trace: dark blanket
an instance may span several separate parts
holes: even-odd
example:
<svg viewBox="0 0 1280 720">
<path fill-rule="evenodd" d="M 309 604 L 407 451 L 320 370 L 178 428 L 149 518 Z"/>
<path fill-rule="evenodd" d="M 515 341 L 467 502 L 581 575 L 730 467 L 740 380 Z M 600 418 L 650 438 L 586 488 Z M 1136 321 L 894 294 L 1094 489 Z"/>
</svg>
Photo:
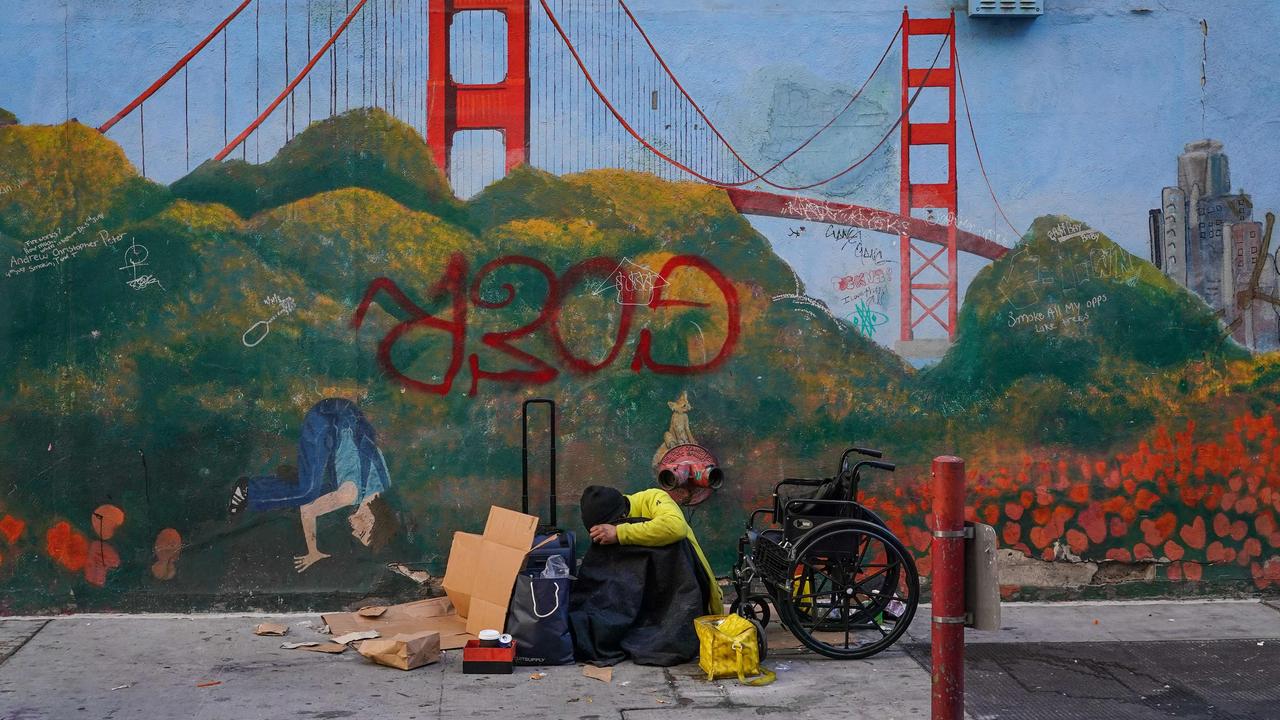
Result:
<svg viewBox="0 0 1280 720">
<path fill-rule="evenodd" d="M 585 555 L 570 594 L 569 613 L 577 660 L 604 666 L 614 665 L 628 658 L 640 665 L 670 666 L 687 662 L 697 656 L 699 647 L 693 624 L 695 618 L 705 614 L 705 581 L 690 543 L 685 540 L 667 546 L 651 547 L 593 544 Z"/>
</svg>

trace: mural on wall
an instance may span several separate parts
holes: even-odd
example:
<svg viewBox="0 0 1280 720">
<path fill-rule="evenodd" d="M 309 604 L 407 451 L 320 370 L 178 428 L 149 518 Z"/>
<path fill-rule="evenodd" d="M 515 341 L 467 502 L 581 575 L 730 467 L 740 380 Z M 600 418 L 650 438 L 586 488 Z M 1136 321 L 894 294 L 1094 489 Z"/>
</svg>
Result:
<svg viewBox="0 0 1280 720">
<path fill-rule="evenodd" d="M 1232 194 L 1223 142 L 1191 126 L 1180 131 L 1177 187 L 1119 178 L 1134 198 L 1160 193 L 1160 209 L 1123 205 L 1092 220 L 1055 184 L 1112 181 L 1105 174 L 1047 179 L 1034 115 L 1009 114 L 1028 139 L 1013 157 L 1040 190 L 1010 207 L 1016 238 L 980 219 L 997 211 L 976 168 L 960 167 L 961 209 L 897 212 L 898 72 L 864 48 L 868 106 L 811 72 L 771 66 L 752 76 L 775 101 L 732 122 L 770 131 L 743 144 L 761 157 L 740 157 L 689 88 L 717 86 L 703 69 L 677 87 L 653 49 L 696 20 L 601 0 L 584 13 L 559 2 L 511 3 L 504 20 L 529 46 L 469 56 L 455 46 L 492 35 L 486 14 L 454 23 L 449 82 L 428 76 L 430 3 L 369 1 L 292 8 L 294 24 L 331 41 L 286 51 L 241 12 L 170 75 L 150 67 L 137 103 L 125 87 L 89 109 L 114 120 L 92 129 L 68 109 L 60 116 L 0 113 L 0 255 L 10 258 L 0 285 L 0 428 L 0 613 L 49 608 L 309 601 L 419 591 L 417 577 L 440 571 L 453 531 L 479 528 L 491 503 L 519 507 L 520 402 L 536 395 L 558 400 L 561 524 L 576 523 L 577 492 L 589 484 L 654 487 L 663 457 L 681 445 L 714 448 L 699 464 L 731 479 L 689 514 L 713 564 L 726 571 L 743 522 L 783 477 L 818 477 L 848 444 L 879 447 L 900 466 L 892 480 L 864 482 L 866 500 L 928 567 L 929 459 L 942 453 L 968 459 L 972 518 L 997 527 L 1010 571 L 1008 598 L 1280 589 L 1280 361 L 1271 214 L 1277 189 Z M 905 304 L 945 325 L 949 321 L 919 263 L 958 235 L 956 331 L 929 362 L 909 362 L 890 348 Z M 436 80 L 461 108 L 472 85 L 529 95 L 504 135 L 461 124 L 446 142 L 426 100 Z M 255 78 L 250 64 L 221 61 L 262 47 L 287 59 L 285 78 Z M 901 7 L 865 11 L 890 59 Z M 1001 51 L 971 39 L 957 49 L 968 63 Z M 946 65 L 937 36 L 914 63 Z M 284 19 L 270 3 L 252 4 L 265 28 Z M 900 262 L 900 232 L 917 237 L 910 265 Z M 965 103 L 995 90 L 975 72 Z M 796 107 L 835 117 L 793 125 Z M 836 174 L 830 192 L 805 180 Z M 177 22 L 174 38 L 207 34 Z M 720 29 L 748 28 L 760 18 L 747 16 Z M 1032 35 L 1061 28 L 1047 15 Z M 732 92 L 714 105 L 732 115 Z M 944 16 L 933 4 L 912 14 Z M 593 17 L 609 31 L 586 32 Z"/>
<path fill-rule="evenodd" d="M 690 445 L 698 443 L 691 430 L 688 414 L 693 408 L 689 400 L 687 391 L 682 391 L 678 398 L 674 401 L 666 403 L 672 412 L 667 430 L 663 433 L 663 440 L 654 455 L 651 465 L 656 469 L 664 457 L 672 449 L 679 445 Z"/>
<path fill-rule="evenodd" d="M 1225 322 L 1227 328 L 1239 343 L 1253 350 L 1272 351 L 1280 349 L 1280 264 L 1272 253 L 1271 234 L 1275 219 L 1268 212 L 1266 229 L 1253 218 L 1253 201 L 1247 193 L 1232 193 L 1228 159 L 1221 142 L 1207 139 L 1187 144 L 1177 161 L 1178 185 L 1162 189 L 1162 207 L 1151 210 L 1150 242 L 1151 262 L 1180 284 L 1200 296 Z"/>
<path fill-rule="evenodd" d="M 242 477 L 236 481 L 228 507 L 229 514 L 236 515 L 243 511 L 261 512 L 284 508 L 299 509 L 306 554 L 294 558 L 297 571 L 302 572 L 320 560 L 331 557 L 317 548 L 317 521 L 320 516 L 354 506 L 347 519 L 352 535 L 362 544 L 375 550 L 383 546 L 394 531 L 396 521 L 382 495 L 390 489 L 391 480 L 373 428 L 354 402 L 340 398 L 328 398 L 313 406 L 303 418 L 296 467 L 282 465 L 274 475 Z"/>
</svg>

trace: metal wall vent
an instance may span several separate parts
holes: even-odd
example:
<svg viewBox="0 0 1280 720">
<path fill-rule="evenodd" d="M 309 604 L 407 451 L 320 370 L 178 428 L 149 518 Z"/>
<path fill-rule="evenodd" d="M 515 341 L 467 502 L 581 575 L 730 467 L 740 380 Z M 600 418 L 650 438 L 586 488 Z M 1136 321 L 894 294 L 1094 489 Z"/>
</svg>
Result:
<svg viewBox="0 0 1280 720">
<path fill-rule="evenodd" d="M 1035 17 L 1043 14 L 1044 0 L 969 0 L 969 17 Z"/>
</svg>

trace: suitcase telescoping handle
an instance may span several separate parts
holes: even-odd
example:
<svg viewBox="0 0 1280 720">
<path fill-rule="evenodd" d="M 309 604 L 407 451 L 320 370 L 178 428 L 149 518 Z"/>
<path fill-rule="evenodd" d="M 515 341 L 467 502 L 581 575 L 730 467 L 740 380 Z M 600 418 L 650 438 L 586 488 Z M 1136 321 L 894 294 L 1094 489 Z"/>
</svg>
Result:
<svg viewBox="0 0 1280 720">
<path fill-rule="evenodd" d="M 557 502 L 556 489 L 556 408 L 554 400 L 543 398 L 526 399 L 522 405 L 522 510 L 525 514 L 529 514 L 529 478 L 528 455 L 528 414 L 529 406 L 533 404 L 546 404 L 550 411 L 550 477 L 549 481 L 550 495 L 550 527 L 556 527 L 556 511 Z"/>
</svg>

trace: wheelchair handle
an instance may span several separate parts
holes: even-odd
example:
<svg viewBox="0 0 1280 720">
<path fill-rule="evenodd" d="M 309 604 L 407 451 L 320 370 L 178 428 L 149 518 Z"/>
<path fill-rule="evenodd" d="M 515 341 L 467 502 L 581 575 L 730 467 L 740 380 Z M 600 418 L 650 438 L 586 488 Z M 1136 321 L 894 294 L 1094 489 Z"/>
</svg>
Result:
<svg viewBox="0 0 1280 720">
<path fill-rule="evenodd" d="M 896 470 L 896 464 L 887 462 L 874 460 L 864 460 L 855 464 L 848 474 L 850 481 L 850 500 L 856 500 L 858 496 L 860 479 L 860 469 L 865 466 L 892 472 Z"/>
<path fill-rule="evenodd" d="M 876 458 L 880 458 L 884 455 L 881 451 L 867 448 L 855 447 L 850 447 L 842 454 L 837 471 L 837 475 L 841 474 L 847 467 L 847 460 L 850 455 L 854 453 Z"/>
<path fill-rule="evenodd" d="M 864 460 L 855 464 L 852 469 L 848 470 L 846 475 L 842 475 L 853 480 L 853 490 L 856 497 L 857 482 L 860 478 L 860 470 L 863 466 L 892 472 L 896 470 L 896 465 L 890 462 L 871 460 Z"/>
</svg>

